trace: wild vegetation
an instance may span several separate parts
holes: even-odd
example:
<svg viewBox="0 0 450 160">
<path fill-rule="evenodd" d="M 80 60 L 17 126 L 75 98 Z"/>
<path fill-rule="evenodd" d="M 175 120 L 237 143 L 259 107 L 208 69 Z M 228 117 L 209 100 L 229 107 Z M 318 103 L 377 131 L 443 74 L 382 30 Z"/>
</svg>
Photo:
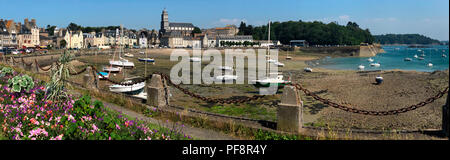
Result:
<svg viewBox="0 0 450 160">
<path fill-rule="evenodd" d="M 441 42 L 437 40 L 433 39 L 430 38 L 423 35 L 417 34 L 387 34 L 385 35 L 376 35 L 374 36 L 375 40 L 375 42 L 382 44 L 440 44 Z"/>
</svg>

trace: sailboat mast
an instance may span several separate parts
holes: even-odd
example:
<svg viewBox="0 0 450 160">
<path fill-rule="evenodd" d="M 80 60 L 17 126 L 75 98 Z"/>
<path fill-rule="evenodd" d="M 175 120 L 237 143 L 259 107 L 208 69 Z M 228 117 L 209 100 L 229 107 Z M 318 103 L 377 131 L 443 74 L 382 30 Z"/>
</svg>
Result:
<svg viewBox="0 0 450 160">
<path fill-rule="evenodd" d="M 269 76 L 270 70 L 270 63 L 267 61 L 270 60 L 271 56 L 270 58 L 270 44 L 269 46 L 270 42 L 270 23 L 271 23 L 269 19 L 268 30 L 268 34 L 267 49 L 268 47 L 266 57 L 267 57 L 266 60 L 266 77 L 267 75 L 269 78 L 270 74 Z"/>
</svg>

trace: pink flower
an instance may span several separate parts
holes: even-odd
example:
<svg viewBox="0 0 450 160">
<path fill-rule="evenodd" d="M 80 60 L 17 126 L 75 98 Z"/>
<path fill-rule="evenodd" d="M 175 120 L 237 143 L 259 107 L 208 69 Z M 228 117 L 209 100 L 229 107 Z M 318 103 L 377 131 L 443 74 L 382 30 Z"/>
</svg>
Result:
<svg viewBox="0 0 450 160">
<path fill-rule="evenodd" d="M 120 127 L 117 123 L 116 125 L 116 129 L 119 130 L 120 130 Z"/>
</svg>

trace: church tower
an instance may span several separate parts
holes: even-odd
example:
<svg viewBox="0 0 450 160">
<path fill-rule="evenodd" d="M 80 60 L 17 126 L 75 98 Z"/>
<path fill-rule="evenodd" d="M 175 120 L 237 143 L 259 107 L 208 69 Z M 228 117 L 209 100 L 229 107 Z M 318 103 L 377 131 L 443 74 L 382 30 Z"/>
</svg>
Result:
<svg viewBox="0 0 450 160">
<path fill-rule="evenodd" d="M 164 9 L 161 15 L 161 29 L 160 29 L 163 33 L 169 30 L 169 27 L 168 14 L 166 10 L 167 9 Z"/>
</svg>

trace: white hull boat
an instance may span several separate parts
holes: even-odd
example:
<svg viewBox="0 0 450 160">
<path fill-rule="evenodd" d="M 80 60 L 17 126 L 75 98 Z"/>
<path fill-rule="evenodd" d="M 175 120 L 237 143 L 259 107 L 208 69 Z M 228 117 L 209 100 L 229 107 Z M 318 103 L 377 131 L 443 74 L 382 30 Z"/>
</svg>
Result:
<svg viewBox="0 0 450 160">
<path fill-rule="evenodd" d="M 134 84 L 130 86 L 124 85 L 115 84 L 110 86 L 109 87 L 109 88 L 111 92 L 122 93 L 131 94 L 133 95 L 138 94 L 143 91 L 143 90 L 145 86 L 145 82 L 141 82 L 141 83 Z M 131 83 L 131 81 L 127 81 L 125 82 Z"/>
<path fill-rule="evenodd" d="M 363 65 L 359 65 L 358 68 L 360 70 L 364 70 L 365 66 Z"/>
<path fill-rule="evenodd" d="M 194 57 L 190 58 L 190 61 L 193 62 L 200 62 L 201 60 L 201 58 L 197 57 Z"/>
<path fill-rule="evenodd" d="M 138 60 L 143 62 L 147 61 L 145 62 L 155 62 L 155 60 L 151 58 L 140 58 Z"/>
<path fill-rule="evenodd" d="M 123 69 L 120 67 L 103 67 L 103 71 L 105 72 L 109 72 L 116 73 L 121 71 Z"/>
<path fill-rule="evenodd" d="M 376 67 L 380 67 L 380 64 L 378 63 L 371 63 L 370 66 Z"/>
<path fill-rule="evenodd" d="M 404 61 L 412 61 L 412 59 L 410 58 L 405 58 Z"/>
<path fill-rule="evenodd" d="M 428 67 L 432 67 L 434 65 L 432 63 L 428 63 Z"/>
<path fill-rule="evenodd" d="M 129 53 L 125 53 L 124 56 L 126 57 L 130 57 L 130 58 L 134 57 L 134 55 Z"/>
<path fill-rule="evenodd" d="M 375 61 L 371 58 L 370 57 L 367 61 L 371 62 Z"/>
<path fill-rule="evenodd" d="M 219 70 L 232 71 L 233 71 L 233 68 L 229 66 L 218 66 L 217 69 Z"/>
<path fill-rule="evenodd" d="M 303 69 L 305 70 L 303 71 L 308 72 L 312 72 L 312 69 L 308 67 Z"/>
<path fill-rule="evenodd" d="M 418 58 L 417 54 L 413 56 L 415 57 L 413 58 Z"/>
<path fill-rule="evenodd" d="M 121 60 L 116 61 L 112 61 L 111 59 L 110 64 L 114 66 L 127 67 L 133 68 L 134 67 L 134 63 L 133 62 L 129 62 L 128 60 L 121 58 L 119 59 Z"/>
<path fill-rule="evenodd" d="M 238 76 L 234 75 L 224 75 L 222 76 L 218 76 L 214 77 L 214 81 L 219 82 L 230 81 L 237 80 Z"/>
</svg>

